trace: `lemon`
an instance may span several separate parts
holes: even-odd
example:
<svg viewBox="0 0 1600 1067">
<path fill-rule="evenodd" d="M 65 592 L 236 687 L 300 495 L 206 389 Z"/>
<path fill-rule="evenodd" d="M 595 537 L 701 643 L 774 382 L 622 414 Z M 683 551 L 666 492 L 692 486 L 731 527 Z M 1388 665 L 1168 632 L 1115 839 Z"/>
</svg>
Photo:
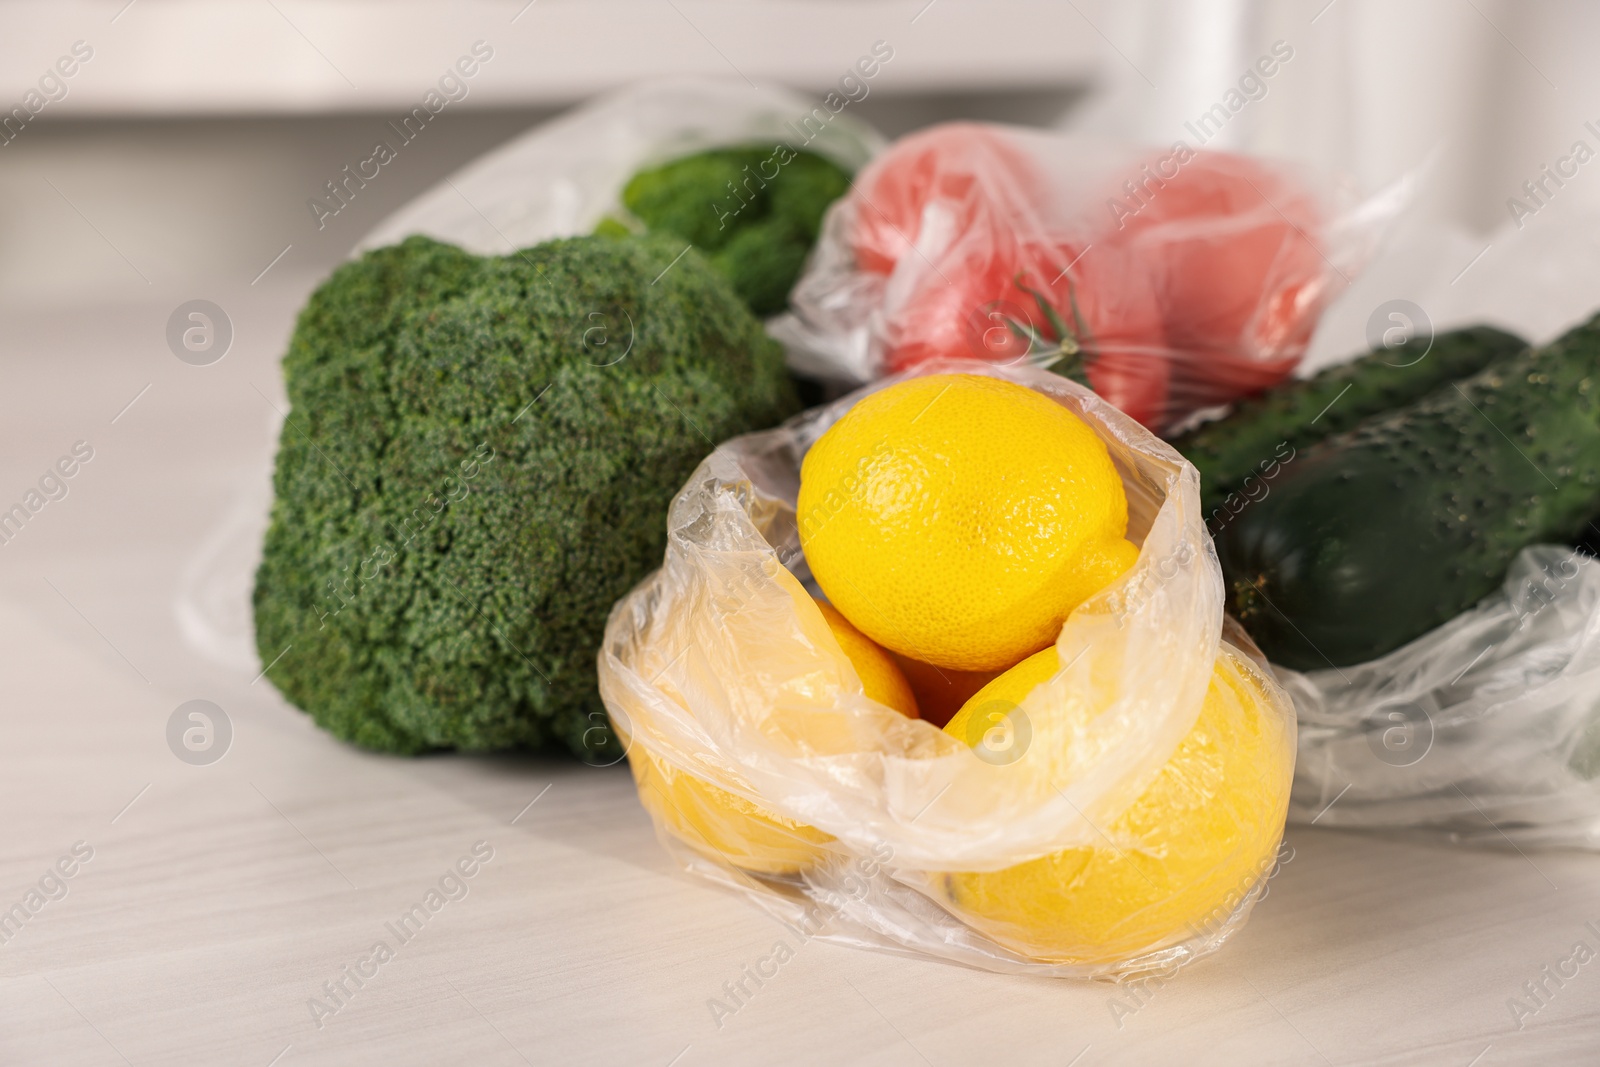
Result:
<svg viewBox="0 0 1600 1067">
<path fill-rule="evenodd" d="M 764 809 L 739 795 L 731 793 L 643 752 L 629 751 L 629 763 L 642 801 L 672 834 L 697 851 L 747 871 L 773 875 L 790 875 L 811 866 L 823 853 L 823 846 L 834 839 L 829 834 Z"/>
<path fill-rule="evenodd" d="M 1107 963 L 1220 929 L 1240 900 L 1271 868 L 1285 818 L 1294 750 L 1273 701 L 1274 686 L 1251 661 L 1224 644 L 1198 721 L 1141 796 L 1111 825 L 1097 827 L 1100 845 L 1065 850 L 994 872 L 937 875 L 951 911 L 998 942 L 1030 957 L 1085 964 Z M 1001 704 L 1018 702 L 1058 669 L 1057 651 L 1052 647 L 1023 662 L 980 691 L 944 729 L 970 744 L 985 727 L 974 719 Z"/>
<path fill-rule="evenodd" d="M 911 718 L 919 717 L 918 702 L 905 675 L 892 657 L 881 647 L 863 634 L 832 606 L 822 602 L 816 602 L 842 650 L 855 668 L 862 684 L 864 695 Z"/>
<path fill-rule="evenodd" d="M 814 827 L 786 818 L 641 751 L 630 748 L 629 761 L 642 801 L 681 839 L 697 850 L 751 872 L 774 875 L 793 874 L 815 863 L 832 837 Z M 892 658 L 828 604 L 815 602 L 838 644 L 856 670 L 866 696 L 911 718 L 918 717 L 917 704 L 910 685 Z"/>
<path fill-rule="evenodd" d="M 1046 395 L 1002 379 L 953 373 L 908 379 L 863 398 L 817 440 L 803 460 L 797 514 L 802 546 L 813 574 L 833 605 L 868 637 L 899 654 L 943 668 L 972 671 L 1002 670 L 1053 642 L 1069 612 L 1132 566 L 1138 550 L 1126 540 L 1127 500 L 1118 474 L 1104 443 L 1085 422 Z"/>
</svg>

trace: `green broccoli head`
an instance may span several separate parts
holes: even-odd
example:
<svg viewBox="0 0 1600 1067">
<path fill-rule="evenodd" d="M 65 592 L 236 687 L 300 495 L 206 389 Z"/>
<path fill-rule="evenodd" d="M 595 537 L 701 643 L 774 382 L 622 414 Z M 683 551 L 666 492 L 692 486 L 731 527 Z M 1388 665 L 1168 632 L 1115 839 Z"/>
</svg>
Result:
<svg viewBox="0 0 1600 1067">
<path fill-rule="evenodd" d="M 640 172 L 632 177 L 621 194 L 625 208 L 652 230 L 673 234 L 711 255 L 712 262 L 756 314 L 767 316 L 781 311 L 818 235 L 826 208 L 849 188 L 850 174 L 825 157 L 783 146 L 710 149 Z"/>
<path fill-rule="evenodd" d="M 258 650 L 279 690 L 333 734 L 369 748 L 399 752 L 560 745 L 588 758 L 620 754 L 595 688 L 595 661 L 611 605 L 661 562 L 669 501 L 718 440 L 780 421 L 798 408 L 780 351 L 707 262 L 671 237 L 562 239 L 505 257 L 479 257 L 420 236 L 370 253 L 336 271 L 304 308 L 283 364 L 291 410 L 281 437 L 274 478 L 276 496 L 254 592 Z"/>
</svg>

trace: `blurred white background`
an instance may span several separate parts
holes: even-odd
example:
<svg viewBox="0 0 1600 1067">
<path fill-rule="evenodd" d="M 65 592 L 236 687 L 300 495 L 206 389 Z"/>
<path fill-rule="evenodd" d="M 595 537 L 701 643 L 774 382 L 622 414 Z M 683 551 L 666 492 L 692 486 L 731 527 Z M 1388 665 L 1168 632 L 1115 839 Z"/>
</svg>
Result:
<svg viewBox="0 0 1600 1067">
<path fill-rule="evenodd" d="M 50 102 L 0 155 L 0 293 L 47 298 L 91 285 L 106 296 L 170 282 L 249 282 L 288 243 L 295 246 L 273 271 L 322 273 L 382 217 L 468 160 L 540 119 L 597 92 L 656 74 L 700 74 L 824 91 L 880 38 L 896 53 L 856 113 L 891 132 L 963 114 L 1048 125 L 1062 118 L 1091 82 L 1099 61 L 1097 36 L 1070 6 L 1046 0 L 826 3 L 671 0 L 502 0 L 444 4 L 319 0 L 151 0 L 56 3 L 8 3 L 0 13 L 0 107 L 17 100 L 77 40 L 94 48 L 57 102 Z M 410 111 L 445 70 L 478 39 L 495 51 L 468 89 L 352 206 L 320 231 L 305 202 L 346 164 L 365 158 L 388 122 Z M 1025 36 L 1000 31 L 999 25 L 1030 27 Z"/>
<path fill-rule="evenodd" d="M 286 245 L 294 246 L 274 270 L 318 274 L 343 256 L 367 227 L 460 164 L 540 118 L 598 91 L 656 73 L 705 73 L 820 92 L 876 39 L 890 42 L 896 56 L 857 113 L 891 135 L 940 118 L 971 116 L 1042 125 L 1088 126 L 1161 143 L 1185 135 L 1183 124 L 1210 107 L 1275 40 L 1287 42 L 1295 56 L 1214 144 L 1295 157 L 1373 189 L 1432 159 L 1418 211 L 1482 234 L 1508 222 L 1506 200 L 1582 135 L 1600 75 L 1586 56 L 1600 29 L 1600 9 L 1572 0 L 1523 4 L 1494 0 L 1279 0 L 1152 0 L 1120 4 L 1081 0 L 903 0 L 849 3 L 784 0 L 487 0 L 447 4 L 349 0 L 12 0 L 0 14 L 0 106 L 13 107 L 80 40 L 94 53 L 0 153 L 0 293 L 27 300 L 94 291 L 133 296 L 147 284 L 249 281 Z M 304 202 L 345 163 L 361 158 L 386 121 L 412 107 L 440 73 L 479 38 L 496 50 L 463 99 L 349 211 L 319 232 Z M 1573 209 L 1600 199 L 1600 181 L 1581 172 L 1560 195 Z"/>
</svg>

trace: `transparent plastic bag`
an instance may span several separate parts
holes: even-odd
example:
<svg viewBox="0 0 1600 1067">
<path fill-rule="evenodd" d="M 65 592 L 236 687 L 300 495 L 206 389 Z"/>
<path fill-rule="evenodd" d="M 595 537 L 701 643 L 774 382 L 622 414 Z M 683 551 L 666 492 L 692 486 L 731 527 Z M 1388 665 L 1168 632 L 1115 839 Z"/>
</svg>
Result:
<svg viewBox="0 0 1600 1067">
<path fill-rule="evenodd" d="M 1454 842 L 1499 847 L 1566 847 L 1600 849 L 1600 562 L 1561 546 L 1534 546 L 1518 554 L 1501 590 L 1473 610 L 1370 664 L 1302 674 L 1278 670 L 1299 711 L 1300 752 L 1290 811 L 1291 820 L 1324 826 L 1404 831 Z"/>
<path fill-rule="evenodd" d="M 831 207 L 821 241 L 791 298 L 792 313 L 773 324 L 798 370 L 858 383 L 942 356 L 1011 362 L 1040 356 L 1070 331 L 1085 350 L 1087 381 L 1102 395 L 1146 425 L 1162 430 L 1194 412 L 1270 386 L 1291 374 L 1306 348 L 1322 309 L 1369 255 L 1383 224 L 1405 198 L 1400 187 L 1353 210 L 1282 164 L 1180 144 L 1159 150 L 1066 133 L 952 122 L 898 140 L 859 175 L 851 193 Z"/>
<path fill-rule="evenodd" d="M 814 103 L 782 90 L 756 89 L 739 80 L 676 78 L 642 82 L 599 97 L 541 124 L 465 166 L 379 224 L 354 249 L 352 257 L 420 233 L 484 255 L 500 255 L 547 240 L 591 232 L 601 217 L 618 209 L 620 189 L 634 172 L 648 165 L 711 146 L 787 141 L 795 137 L 785 124 L 810 113 Z M 271 456 L 269 451 L 242 481 L 235 504 L 205 538 L 175 592 L 173 609 L 185 638 L 197 653 L 229 667 L 254 672 L 261 667 L 255 648 L 250 596 L 271 500 Z M 883 137 L 849 114 L 839 114 L 806 147 L 854 170 L 883 146 Z M 275 443 L 279 435 L 276 421 L 265 439 Z"/>
<path fill-rule="evenodd" d="M 261 561 L 263 540 L 273 500 L 271 453 L 263 453 L 242 468 L 229 508 L 191 552 L 174 591 L 173 610 L 183 637 L 192 649 L 210 661 L 241 673 L 255 674 L 262 666 L 256 649 L 252 598 L 255 572 Z M 283 416 L 275 406 L 265 414 L 265 440 L 276 441 L 281 431 Z"/>
<path fill-rule="evenodd" d="M 796 135 L 788 125 L 809 114 L 815 104 L 792 92 L 755 88 L 735 79 L 675 78 L 643 82 L 598 97 L 540 125 L 468 165 L 379 224 L 357 247 L 356 254 L 421 233 L 480 254 L 500 255 L 553 238 L 588 233 L 606 215 L 620 209 L 619 193 L 628 179 L 641 168 L 705 149 L 722 146 L 791 143 Z M 850 114 L 840 113 L 804 146 L 854 172 L 884 144 L 882 136 Z"/>
<path fill-rule="evenodd" d="M 1129 538 L 1142 547 L 1134 568 L 1069 615 L 1056 644 L 1063 668 L 1005 713 L 998 737 L 959 738 L 870 700 L 809 594 L 795 516 L 801 458 L 812 443 L 857 400 L 898 377 L 797 417 L 778 429 L 728 440 L 705 460 L 672 504 L 664 565 L 614 607 L 600 656 L 599 686 L 659 834 L 686 870 L 743 893 L 803 934 L 1011 972 L 1081 976 L 1135 973 L 1172 966 L 1214 950 L 1244 921 L 1274 863 L 1287 802 L 1295 729 L 1290 703 L 1263 665 L 1224 640 L 1220 573 L 1200 516 L 1197 473 L 1164 443 L 1082 386 L 1035 367 L 936 360 L 905 374 L 960 372 L 999 376 L 1045 393 L 1084 419 L 1104 439 L 1123 478 L 1129 502 Z M 1204 814 L 1205 833 L 1181 833 L 1148 798 L 1176 791 L 1173 807 Z M 1240 763 L 1225 775 L 1202 773 L 1233 757 Z M 1203 759 L 1191 746 L 1206 737 Z"/>
</svg>

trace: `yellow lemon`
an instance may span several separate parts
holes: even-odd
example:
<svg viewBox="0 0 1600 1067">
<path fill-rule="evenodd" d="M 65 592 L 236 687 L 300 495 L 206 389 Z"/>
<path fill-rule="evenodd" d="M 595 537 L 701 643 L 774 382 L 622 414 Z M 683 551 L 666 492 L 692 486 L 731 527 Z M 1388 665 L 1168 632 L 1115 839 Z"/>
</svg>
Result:
<svg viewBox="0 0 1600 1067">
<path fill-rule="evenodd" d="M 1220 929 L 1236 906 L 1273 865 L 1285 816 L 1293 767 L 1293 748 L 1273 700 L 1274 686 L 1250 660 L 1224 644 L 1198 721 L 1142 795 L 1113 824 L 1099 827 L 1099 845 L 1070 849 L 995 872 L 946 874 L 939 877 L 950 909 L 1001 944 L 1032 957 L 1086 964 L 1109 962 Z M 1017 702 L 1057 670 L 1058 656 L 1052 647 L 1028 659 L 978 693 L 944 729 L 965 741 L 982 726 L 971 721 L 979 708 L 996 701 Z"/>
<path fill-rule="evenodd" d="M 787 818 L 637 750 L 629 750 L 629 761 L 642 801 L 681 839 L 696 849 L 747 871 L 776 875 L 789 875 L 810 866 L 822 855 L 822 846 L 834 839 L 820 830 Z M 903 674 L 888 653 L 864 636 L 830 605 L 816 602 L 834 637 L 857 672 L 866 696 L 911 718 L 919 716 L 915 697 Z"/>
<path fill-rule="evenodd" d="M 869 638 L 898 653 L 939 667 L 968 671 L 999 671 L 1054 642 L 1068 613 L 1132 566 L 1138 550 L 1126 540 L 1127 504 L 1122 484 L 1104 443 L 1084 421 L 1044 394 L 1001 379 L 960 374 L 927 376 L 899 382 L 861 400 L 814 443 L 803 460 L 796 516 L 809 568 L 831 602 Z"/>
<path fill-rule="evenodd" d="M 738 795 L 711 784 L 650 755 L 631 750 L 628 760 L 643 804 L 680 840 L 702 853 L 747 871 L 773 875 L 793 874 L 816 863 L 831 835 L 767 810 Z"/>
<path fill-rule="evenodd" d="M 918 702 L 905 675 L 892 657 L 881 647 L 863 634 L 838 611 L 828 603 L 816 603 L 844 653 L 854 666 L 861 681 L 864 695 L 911 718 L 919 718 Z"/>
</svg>

